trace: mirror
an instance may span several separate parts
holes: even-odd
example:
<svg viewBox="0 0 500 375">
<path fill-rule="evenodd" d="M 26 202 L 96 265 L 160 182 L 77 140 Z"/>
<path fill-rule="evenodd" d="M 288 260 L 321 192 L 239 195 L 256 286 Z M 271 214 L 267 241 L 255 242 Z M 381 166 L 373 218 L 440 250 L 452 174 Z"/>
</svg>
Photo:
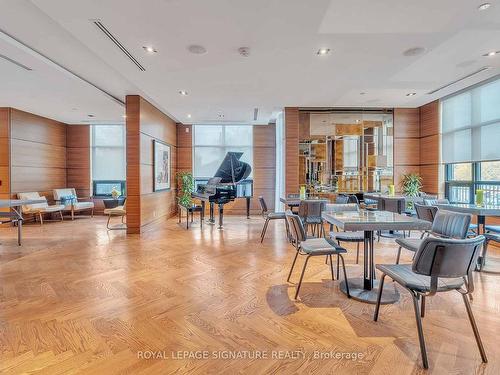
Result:
<svg viewBox="0 0 500 375">
<path fill-rule="evenodd" d="M 346 110 L 301 110 L 299 125 L 299 182 L 313 192 L 330 192 L 353 193 L 372 191 L 386 191 L 393 182 L 393 117 L 392 110 Z"/>
</svg>

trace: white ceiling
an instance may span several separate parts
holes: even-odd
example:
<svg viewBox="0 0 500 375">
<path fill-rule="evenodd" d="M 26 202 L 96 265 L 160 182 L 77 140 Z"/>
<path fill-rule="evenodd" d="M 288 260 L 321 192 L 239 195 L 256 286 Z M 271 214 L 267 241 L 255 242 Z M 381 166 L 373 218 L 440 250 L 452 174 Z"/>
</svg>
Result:
<svg viewBox="0 0 500 375">
<path fill-rule="evenodd" d="M 255 108 L 259 108 L 258 123 L 265 123 L 283 106 L 320 107 L 415 107 L 500 73 L 500 55 L 489 58 L 480 55 L 493 50 L 500 50 L 500 0 L 486 0 L 494 5 L 482 13 L 476 9 L 484 0 L 313 0 L 147 0 L 0 0 L 0 29 L 121 100 L 128 94 L 140 94 L 182 123 L 220 122 L 219 113 L 224 113 L 224 121 L 252 123 Z M 100 90 L 80 80 L 5 36 L 0 36 L 0 53 L 31 67 L 34 71 L 26 71 L 0 59 L 0 106 L 12 106 L 71 123 L 86 121 L 102 123 L 123 121 L 124 108 Z M 98 18 L 147 70 L 143 73 L 91 23 Z M 432 96 L 428 92 L 479 69 L 484 66 L 494 67 Z M 193 55 L 185 48 L 191 44 L 202 44 L 209 52 L 204 55 Z M 402 52 L 413 47 L 425 47 L 425 54 L 406 58 Z M 331 48 L 331 55 L 320 57 L 315 52 L 322 47 Z M 239 55 L 237 49 L 243 46 L 251 49 L 248 59 Z M 152 45 L 159 51 L 150 56 L 142 49 L 143 45 Z M 178 90 L 188 90 L 189 96 L 181 97 Z M 412 97 L 405 97 L 410 91 L 418 94 Z"/>
</svg>

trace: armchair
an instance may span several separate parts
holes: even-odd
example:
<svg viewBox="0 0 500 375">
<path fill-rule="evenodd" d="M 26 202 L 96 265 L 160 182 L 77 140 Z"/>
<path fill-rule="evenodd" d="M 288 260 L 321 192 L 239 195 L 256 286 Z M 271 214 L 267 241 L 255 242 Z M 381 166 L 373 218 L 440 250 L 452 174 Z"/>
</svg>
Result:
<svg viewBox="0 0 500 375">
<path fill-rule="evenodd" d="M 17 195 L 19 199 L 24 200 L 45 200 L 45 202 L 41 203 L 26 205 L 22 205 L 22 214 L 32 214 L 36 217 L 38 216 L 41 225 L 43 225 L 43 214 L 48 213 L 55 213 L 59 212 L 60 217 L 62 222 L 63 218 L 62 211 L 64 209 L 64 205 L 57 204 L 55 205 L 48 205 L 46 197 L 42 196 L 37 192 L 27 192 L 23 193 L 18 193 Z"/>
<path fill-rule="evenodd" d="M 93 217 L 94 203 L 86 201 L 81 201 L 81 200 L 90 198 L 77 197 L 75 188 L 66 188 L 62 189 L 53 189 L 54 200 L 64 206 L 64 211 L 69 211 L 71 214 L 71 219 L 74 220 L 74 213 L 80 211 L 87 210 L 91 210 L 91 217 Z"/>
</svg>

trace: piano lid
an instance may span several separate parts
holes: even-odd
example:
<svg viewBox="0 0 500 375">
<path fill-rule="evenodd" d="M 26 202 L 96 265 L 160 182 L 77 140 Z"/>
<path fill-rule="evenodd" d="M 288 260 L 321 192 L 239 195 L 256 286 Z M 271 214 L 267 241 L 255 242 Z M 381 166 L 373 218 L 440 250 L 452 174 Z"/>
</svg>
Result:
<svg viewBox="0 0 500 375">
<path fill-rule="evenodd" d="M 214 176 L 215 177 L 221 177 L 221 183 L 236 183 L 242 180 L 247 178 L 251 173 L 251 169 L 250 165 L 246 163 L 239 160 L 243 154 L 243 152 L 227 152 L 225 157 Z"/>
</svg>

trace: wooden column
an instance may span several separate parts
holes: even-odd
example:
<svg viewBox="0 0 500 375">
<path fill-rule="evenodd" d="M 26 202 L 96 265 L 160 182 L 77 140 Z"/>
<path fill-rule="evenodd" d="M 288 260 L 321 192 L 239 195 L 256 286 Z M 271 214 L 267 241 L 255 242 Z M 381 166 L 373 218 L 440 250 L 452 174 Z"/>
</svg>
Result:
<svg viewBox="0 0 500 375">
<path fill-rule="evenodd" d="M 10 199 L 10 108 L 0 108 L 0 199 Z M 10 209 L 6 209 L 7 212 Z"/>
<path fill-rule="evenodd" d="M 420 174 L 423 180 L 423 191 L 434 194 L 439 194 L 442 192 L 439 185 L 440 155 L 440 145 L 439 106 L 439 101 L 437 100 L 423 106 L 419 108 L 420 114 Z"/>
<path fill-rule="evenodd" d="M 286 194 L 297 193 L 299 192 L 299 107 L 286 107 L 284 113 L 285 135 L 285 190 Z"/>
</svg>

